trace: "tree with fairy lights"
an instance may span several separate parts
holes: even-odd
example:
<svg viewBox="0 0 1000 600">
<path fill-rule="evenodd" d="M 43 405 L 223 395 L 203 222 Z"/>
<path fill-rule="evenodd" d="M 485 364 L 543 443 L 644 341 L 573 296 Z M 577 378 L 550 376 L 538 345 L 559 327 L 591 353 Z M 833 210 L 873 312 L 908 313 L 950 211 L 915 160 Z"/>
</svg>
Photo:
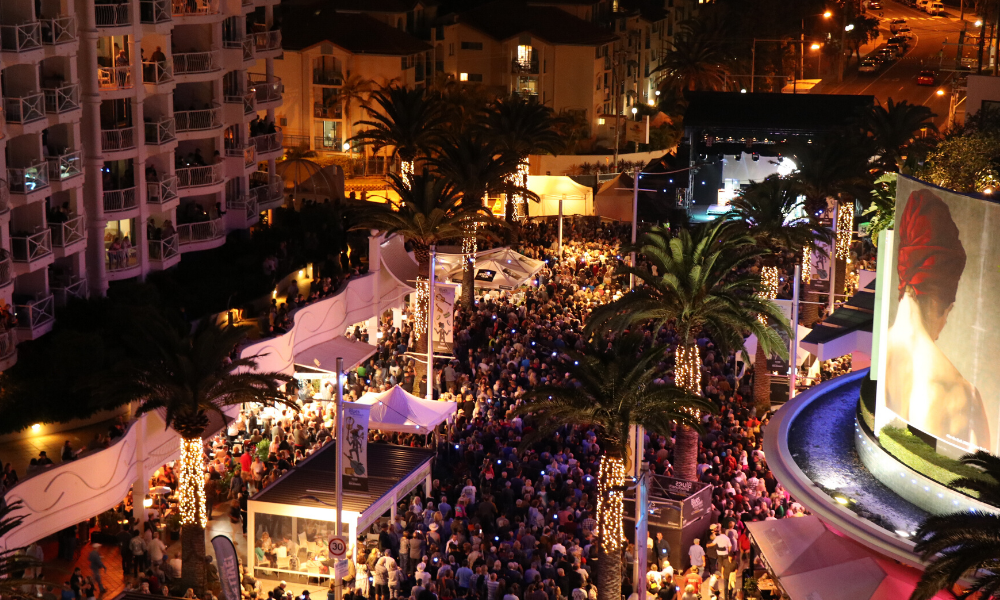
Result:
<svg viewBox="0 0 1000 600">
<path fill-rule="evenodd" d="M 597 587 L 600 600 L 621 599 L 622 557 L 625 542 L 623 516 L 626 462 L 642 458 L 628 455 L 630 425 L 638 424 L 655 433 L 670 437 L 673 422 L 694 429 L 700 428 L 698 413 L 715 410 L 711 403 L 678 387 L 655 382 L 663 373 L 655 367 L 665 358 L 666 348 L 661 346 L 648 347 L 642 333 L 635 332 L 616 336 L 610 346 L 602 340 L 593 340 L 583 354 L 572 353 L 564 368 L 573 380 L 568 386 L 549 385 L 538 388 L 525 397 L 530 401 L 518 407 L 517 412 L 523 415 L 531 412 L 533 429 L 523 440 L 525 446 L 549 438 L 559 429 L 566 426 L 594 427 L 603 452 L 598 473 L 597 516 L 598 559 Z"/>
<path fill-rule="evenodd" d="M 427 328 L 431 321 L 427 314 L 429 294 L 428 280 L 430 271 L 430 248 L 445 241 L 457 241 L 471 234 L 478 240 L 493 240 L 498 239 L 489 226 L 502 226 L 502 222 L 489 213 L 481 202 L 465 202 L 463 194 L 451 181 L 425 170 L 422 174 L 414 176 L 409 181 L 389 173 L 390 186 L 399 199 L 377 204 L 373 203 L 359 209 L 355 216 L 356 225 L 350 230 L 368 231 L 374 229 L 387 236 L 400 234 L 412 249 L 418 265 L 416 287 L 415 317 L 416 353 L 425 354 L 427 349 Z M 425 373 L 427 366 L 417 361 L 417 381 Z"/>
<path fill-rule="evenodd" d="M 210 414 L 216 414 L 221 422 L 225 421 L 224 408 L 250 403 L 272 406 L 286 401 L 282 386 L 292 378 L 281 373 L 256 371 L 257 356 L 230 358 L 248 333 L 250 326 L 220 325 L 207 318 L 193 331 L 177 325 L 158 315 L 145 314 L 135 320 L 132 335 L 127 337 L 132 358 L 119 365 L 98 383 L 96 388 L 109 407 L 132 403 L 138 415 L 160 410 L 167 427 L 173 428 L 181 436 L 177 494 L 181 518 L 182 570 L 183 587 L 191 587 L 200 595 L 206 587 L 206 547 L 205 530 L 208 518 L 204 485 L 205 473 L 203 437 L 210 424 Z"/>
<path fill-rule="evenodd" d="M 763 298 L 776 299 L 779 289 L 780 275 L 779 266 L 782 256 L 789 252 L 797 256 L 805 248 L 813 246 L 816 241 L 829 242 L 833 237 L 829 229 L 820 225 L 816 217 L 805 212 L 802 199 L 803 187 L 795 178 L 772 175 L 759 182 L 753 182 L 731 202 L 733 225 L 744 229 L 753 240 L 757 248 L 762 251 L 757 260 L 763 287 Z M 758 344 L 754 364 L 754 399 L 759 417 L 770 411 L 771 374 L 767 365 L 769 355 L 765 353 L 762 344 Z M 762 323 L 769 324 L 762 315 Z"/>
<path fill-rule="evenodd" d="M 635 274 L 640 286 L 613 302 L 599 307 L 592 313 L 585 329 L 591 333 L 602 333 L 608 329 L 621 331 L 634 324 L 651 320 L 658 329 L 670 324 L 679 342 L 675 352 L 674 383 L 696 396 L 702 396 L 701 359 L 696 339 L 700 336 L 709 337 L 721 353 L 740 351 L 748 363 L 749 358 L 745 345 L 747 333 L 755 334 L 764 351 L 787 359 L 788 351 L 777 329 L 789 330 L 788 324 L 776 303 L 763 297 L 763 284 L 759 275 L 747 270 L 764 251 L 756 247 L 752 238 L 721 219 L 690 229 L 682 229 L 677 236 L 672 236 L 669 228 L 655 227 L 641 236 L 636 249 L 642 259 L 637 267 L 619 266 L 619 274 Z M 696 480 L 698 432 L 684 422 L 679 422 L 675 438 L 674 470 L 677 477 Z M 761 323 L 761 314 L 775 327 Z"/>
</svg>

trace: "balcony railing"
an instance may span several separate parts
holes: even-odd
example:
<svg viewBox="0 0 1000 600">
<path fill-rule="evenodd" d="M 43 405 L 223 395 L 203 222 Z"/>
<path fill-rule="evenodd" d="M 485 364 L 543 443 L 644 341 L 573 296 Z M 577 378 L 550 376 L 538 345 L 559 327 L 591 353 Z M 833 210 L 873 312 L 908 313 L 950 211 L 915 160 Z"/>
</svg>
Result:
<svg viewBox="0 0 1000 600">
<path fill-rule="evenodd" d="M 160 181 L 147 182 L 147 203 L 159 205 L 178 198 L 177 189 L 177 176 L 171 176 L 165 178 Z"/>
<path fill-rule="evenodd" d="M 271 31 L 255 33 L 254 36 L 255 47 L 256 51 L 261 52 L 276 50 L 281 50 L 281 30 L 273 30 Z"/>
<path fill-rule="evenodd" d="M 343 86 L 343 77 L 342 73 L 336 72 L 331 72 L 314 69 L 313 72 L 313 85 L 332 86 Z"/>
<path fill-rule="evenodd" d="M 255 51 L 255 43 L 252 34 L 239 39 L 229 39 L 223 41 L 223 47 L 230 49 L 241 49 L 243 62 L 254 60 L 256 56 Z"/>
<path fill-rule="evenodd" d="M 245 222 L 249 225 L 256 221 L 259 216 L 259 212 L 257 200 L 254 195 L 243 195 L 233 198 L 227 198 L 227 210 L 240 211 L 245 218 Z"/>
<path fill-rule="evenodd" d="M 321 102 L 314 102 L 314 118 L 327 119 L 342 119 L 342 108 L 338 100 L 335 105 L 325 105 Z"/>
<path fill-rule="evenodd" d="M 144 124 L 145 134 L 145 145 L 159 145 L 167 143 L 176 139 L 175 130 L 175 118 L 166 117 L 154 122 L 148 122 Z"/>
<path fill-rule="evenodd" d="M 197 131 L 214 129 L 222 126 L 221 109 L 220 105 L 207 109 L 175 112 L 174 116 L 176 131 L 181 132 Z"/>
<path fill-rule="evenodd" d="M 282 150 L 282 144 L 283 140 L 281 131 L 276 131 L 275 133 L 265 134 L 252 137 L 251 142 L 256 148 L 258 154 L 268 153 Z"/>
<path fill-rule="evenodd" d="M 43 88 L 43 92 L 45 100 L 45 111 L 49 114 L 60 114 L 80 109 L 79 84 L 71 84 L 55 88 Z"/>
<path fill-rule="evenodd" d="M 173 69 L 170 62 L 146 61 L 142 63 L 143 71 L 143 79 L 144 83 L 157 85 L 167 83 L 173 80 Z"/>
<path fill-rule="evenodd" d="M 256 149 L 251 142 L 244 145 L 236 145 L 226 148 L 226 155 L 232 157 L 243 157 L 244 167 L 247 168 L 253 167 L 257 162 L 256 153 Z"/>
<path fill-rule="evenodd" d="M 117 190 L 105 190 L 103 193 L 103 204 L 105 213 L 112 213 L 125 211 L 133 209 L 138 206 L 138 196 L 134 187 Z"/>
<path fill-rule="evenodd" d="M 54 18 L 41 20 L 41 33 L 42 43 L 46 45 L 59 45 L 72 42 L 77 40 L 77 31 L 75 17 L 65 15 Z"/>
<path fill-rule="evenodd" d="M 0 333 L 0 359 L 8 359 L 16 355 L 17 349 L 17 334 L 15 329 L 11 329 Z"/>
<path fill-rule="evenodd" d="M 522 62 L 515 59 L 512 63 L 512 74 L 539 74 L 539 62 L 536 60 Z"/>
<path fill-rule="evenodd" d="M 82 151 L 77 151 L 57 156 L 51 156 L 47 158 L 48 168 L 48 173 L 50 181 L 64 181 L 82 175 Z"/>
<path fill-rule="evenodd" d="M 49 187 L 48 168 L 46 163 L 39 163 L 25 168 L 8 168 L 8 183 L 10 192 L 14 194 L 20 194 L 25 195 L 48 188 Z"/>
<path fill-rule="evenodd" d="M 119 66 L 117 67 L 100 67 L 98 70 L 98 85 L 101 90 L 114 90 L 129 89 L 134 87 L 131 66 Z"/>
<path fill-rule="evenodd" d="M 33 21 L 18 25 L 0 25 L 0 49 L 7 52 L 14 52 L 18 53 L 31 51 L 41 48 L 42 41 L 41 32 L 41 25 L 39 21 Z"/>
<path fill-rule="evenodd" d="M 70 300 L 74 299 L 85 300 L 88 295 L 88 287 L 86 279 L 79 279 L 66 283 L 55 283 L 50 286 L 57 306 L 65 306 Z"/>
<path fill-rule="evenodd" d="M 169 0 L 140 0 L 140 19 L 141 23 L 150 24 L 155 24 L 172 21 L 171 4 Z"/>
<path fill-rule="evenodd" d="M 135 129 L 132 127 L 118 129 L 102 130 L 102 151 L 121 151 L 130 149 L 136 147 L 136 140 Z"/>
<path fill-rule="evenodd" d="M 27 124 L 45 118 L 44 105 L 44 94 L 40 92 L 38 93 L 29 95 L 22 97 L 9 97 L 4 99 L 4 110 L 7 123 Z"/>
<path fill-rule="evenodd" d="M 45 257 L 52 253 L 51 230 L 46 229 L 35 234 L 24 236 L 19 236 L 15 234 L 11 236 L 11 245 L 13 261 L 17 263 L 30 263 L 34 261 Z"/>
<path fill-rule="evenodd" d="M 326 136 L 318 136 L 314 138 L 314 147 L 317 149 L 322 149 L 328 151 L 339 152 L 343 151 L 342 139 L 340 137 Z"/>
<path fill-rule="evenodd" d="M 177 187 L 180 189 L 207 186 L 223 182 L 223 171 L 221 163 L 207 166 L 199 166 L 177 169 L 175 173 L 177 178 Z"/>
<path fill-rule="evenodd" d="M 221 218 L 217 218 L 209 221 L 196 223 L 180 224 L 177 228 L 179 243 L 182 246 L 196 242 L 212 240 L 221 238 L 225 236 L 225 227 Z"/>
<path fill-rule="evenodd" d="M 54 297 L 50 294 L 40 299 L 23 303 L 18 303 L 14 305 L 15 313 L 18 323 L 17 328 L 34 330 L 48 324 L 54 320 Z"/>
<path fill-rule="evenodd" d="M 5 250 L 0 250 L 0 287 L 4 287 L 13 283 L 15 275 L 12 258 L 9 252 Z"/>
<path fill-rule="evenodd" d="M 284 197 L 284 182 L 280 177 L 272 176 L 265 172 L 255 172 L 250 175 L 251 188 L 248 196 L 252 197 L 258 206 L 270 203 L 283 201 Z"/>
<path fill-rule="evenodd" d="M 86 225 L 85 216 L 81 215 L 62 223 L 50 223 L 49 228 L 51 232 L 52 246 L 60 248 L 65 248 L 86 238 Z"/>
<path fill-rule="evenodd" d="M 179 241 L 177 233 L 164 239 L 154 240 L 148 240 L 149 256 L 149 261 L 163 262 L 178 255 L 179 251 Z"/>
<path fill-rule="evenodd" d="M 10 209 L 9 196 L 9 190 L 8 183 L 5 179 L 0 179 L 0 214 L 6 213 Z M 3 249 L 0 249 L 0 253 L 2 253 Z M 2 285 L 1 281 L 0 285 Z"/>
<path fill-rule="evenodd" d="M 123 270 L 135 267 L 139 265 L 138 255 L 136 247 L 130 247 L 113 250 L 109 248 L 106 251 L 106 271 L 113 272 Z"/>
<path fill-rule="evenodd" d="M 215 14 L 219 14 L 219 4 L 218 0 L 174 0 L 172 3 L 172 14 L 175 16 L 194 16 Z"/>
<path fill-rule="evenodd" d="M 254 93 L 258 103 L 266 103 L 281 100 L 283 89 L 280 78 L 275 77 L 273 82 L 266 82 L 266 75 L 256 74 L 247 74 L 250 81 L 250 88 Z"/>
<path fill-rule="evenodd" d="M 99 27 L 112 27 L 127 26 L 131 24 L 129 13 L 129 4 L 126 2 L 115 4 L 100 4 L 95 6 L 96 25 Z"/>
<path fill-rule="evenodd" d="M 221 63 L 216 50 L 204 52 L 196 52 L 176 54 L 173 55 L 173 69 L 175 75 L 204 73 L 216 71 L 221 69 Z"/>
</svg>

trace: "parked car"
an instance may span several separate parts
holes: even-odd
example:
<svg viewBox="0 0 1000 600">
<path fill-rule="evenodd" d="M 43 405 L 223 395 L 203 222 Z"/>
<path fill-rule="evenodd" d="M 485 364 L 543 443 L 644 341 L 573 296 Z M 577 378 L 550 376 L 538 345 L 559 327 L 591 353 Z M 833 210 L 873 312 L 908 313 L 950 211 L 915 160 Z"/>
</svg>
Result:
<svg viewBox="0 0 1000 600">
<path fill-rule="evenodd" d="M 890 49 L 894 52 L 895 58 L 900 58 L 905 55 L 906 49 L 905 47 L 899 44 L 893 43 L 887 43 L 886 48 Z"/>
<path fill-rule="evenodd" d="M 906 19 L 897 18 L 890 21 L 889 28 L 892 33 L 896 33 L 900 27 L 906 24 Z"/>
<path fill-rule="evenodd" d="M 867 57 L 862 60 L 858 68 L 858 72 L 864 74 L 872 74 L 876 73 L 881 69 L 882 61 L 873 57 Z"/>
<path fill-rule="evenodd" d="M 876 0 L 873 0 L 869 2 L 868 8 L 871 10 L 878 10 L 882 9 L 882 6 L 880 2 Z"/>
<path fill-rule="evenodd" d="M 902 25 L 904 26 L 899 27 L 895 33 L 897 36 L 901 36 L 909 39 L 913 37 L 912 30 L 906 25 Z"/>
<path fill-rule="evenodd" d="M 937 2 L 932 1 L 927 4 L 926 9 L 927 13 L 932 16 L 936 16 L 944 14 L 945 11 L 943 3 Z"/>
<path fill-rule="evenodd" d="M 930 2 L 930 0 L 916 0 L 916 2 L 915 6 L 918 10 L 925 11 L 926 11 L 926 7 Z"/>
<path fill-rule="evenodd" d="M 923 70 L 918 73 L 916 84 L 921 85 L 932 86 L 936 84 L 937 80 L 937 73 L 932 70 Z"/>
<path fill-rule="evenodd" d="M 895 50 L 889 47 L 885 47 L 876 51 L 876 56 L 880 57 L 882 61 L 888 63 L 894 61 L 896 57 Z"/>
<path fill-rule="evenodd" d="M 904 36 L 897 35 L 889 38 L 888 40 L 888 44 L 897 44 L 905 50 L 909 48 L 909 39 Z"/>
</svg>

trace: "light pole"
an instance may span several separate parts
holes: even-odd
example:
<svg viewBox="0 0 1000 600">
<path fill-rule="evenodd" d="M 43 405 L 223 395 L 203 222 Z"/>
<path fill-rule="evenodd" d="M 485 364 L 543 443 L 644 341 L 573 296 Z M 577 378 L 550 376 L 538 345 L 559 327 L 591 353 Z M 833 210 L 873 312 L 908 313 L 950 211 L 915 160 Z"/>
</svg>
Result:
<svg viewBox="0 0 1000 600">
<path fill-rule="evenodd" d="M 821 45 L 817 43 L 813 43 L 811 46 L 811 50 L 821 51 L 817 53 L 817 66 L 818 64 L 817 73 L 817 79 L 822 79 L 821 72 L 821 60 L 822 56 L 821 49 Z"/>
<path fill-rule="evenodd" d="M 809 18 L 821 16 L 825 19 L 829 19 L 833 16 L 831 11 L 827 11 L 821 13 L 803 16 L 801 20 L 800 45 L 801 50 L 800 55 L 800 79 L 805 79 L 804 74 L 804 51 L 805 47 L 804 45 L 805 41 L 804 32 L 805 27 L 804 24 L 805 18 Z M 815 50 L 815 43 L 813 46 Z"/>
<path fill-rule="evenodd" d="M 434 351 L 433 347 L 434 343 L 433 335 L 435 300 L 435 277 L 436 245 L 430 245 L 430 261 L 428 291 L 429 293 L 427 311 L 427 352 L 426 356 L 427 364 L 427 379 L 426 398 L 430 401 L 434 400 L 433 393 L 434 371 L 433 359 Z M 468 257 L 463 257 L 464 260 L 468 260 Z"/>
</svg>

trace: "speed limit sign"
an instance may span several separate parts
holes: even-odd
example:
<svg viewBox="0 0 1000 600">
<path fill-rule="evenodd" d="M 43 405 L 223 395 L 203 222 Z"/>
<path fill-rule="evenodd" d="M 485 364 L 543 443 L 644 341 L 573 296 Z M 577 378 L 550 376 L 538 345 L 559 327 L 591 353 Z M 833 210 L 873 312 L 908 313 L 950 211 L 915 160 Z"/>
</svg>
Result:
<svg viewBox="0 0 1000 600">
<path fill-rule="evenodd" d="M 334 536 L 329 537 L 328 547 L 330 556 L 331 558 L 342 559 L 346 557 L 348 547 L 347 536 Z"/>
</svg>

